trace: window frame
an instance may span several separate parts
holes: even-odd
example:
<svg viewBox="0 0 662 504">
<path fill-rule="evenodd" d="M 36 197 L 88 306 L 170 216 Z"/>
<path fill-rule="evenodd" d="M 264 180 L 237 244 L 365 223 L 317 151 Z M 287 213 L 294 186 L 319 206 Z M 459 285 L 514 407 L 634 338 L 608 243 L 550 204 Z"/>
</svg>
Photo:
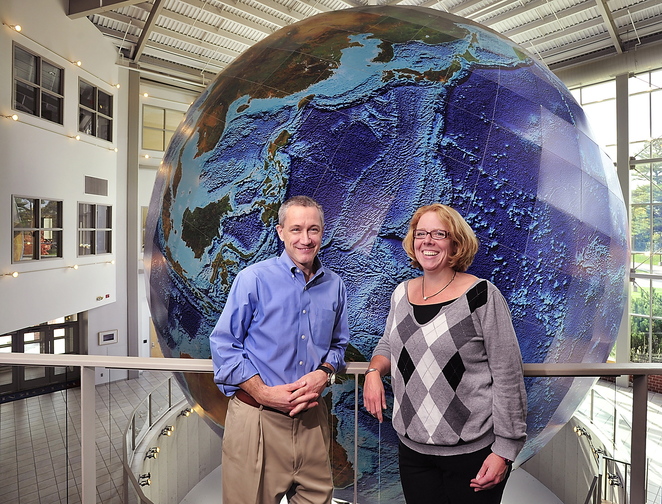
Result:
<svg viewBox="0 0 662 504">
<path fill-rule="evenodd" d="M 165 152 L 169 144 L 172 137 L 176 131 L 178 126 L 186 115 L 186 112 L 175 109 L 166 108 L 150 104 L 142 104 L 141 129 L 141 148 L 144 150 L 160 152 Z M 161 111 L 162 115 L 162 126 L 160 127 L 145 124 L 146 109 L 152 109 Z M 146 146 L 145 142 L 146 136 L 146 131 L 155 134 L 161 133 L 161 148 L 154 148 L 154 146 Z M 169 127 L 168 113 L 176 113 L 179 119 L 174 127 Z"/>
<path fill-rule="evenodd" d="M 78 87 L 78 132 L 89 135 L 109 142 L 113 142 L 113 118 L 114 96 L 84 79 L 79 78 Z M 81 98 L 83 85 L 92 89 L 92 105 L 85 104 Z M 89 129 L 82 126 L 82 120 L 83 114 L 92 118 L 90 122 L 91 128 Z M 100 102 L 100 95 L 107 97 L 107 113 L 102 110 L 103 106 Z M 105 129 L 107 133 L 104 137 L 100 132 L 105 130 L 99 126 L 102 120 L 107 122 Z"/>
<path fill-rule="evenodd" d="M 12 250 L 11 255 L 12 263 L 24 263 L 32 261 L 63 258 L 63 200 L 52 198 L 39 198 L 13 194 L 12 199 L 12 237 L 11 242 Z M 32 205 L 32 226 L 16 226 L 19 219 L 17 210 L 18 206 L 16 203 L 16 199 L 29 200 Z M 17 232 L 25 236 L 29 233 L 32 237 L 31 246 L 32 250 L 29 259 L 24 252 L 17 259 Z M 43 202 L 54 203 L 56 210 L 56 226 L 47 226 L 41 225 L 46 218 L 42 213 L 44 206 Z M 53 240 L 56 244 L 56 255 L 43 254 L 46 244 L 50 252 Z M 25 250 L 26 239 L 22 239 L 21 251 Z M 46 235 L 50 235 L 50 246 L 46 241 Z"/>
<path fill-rule="evenodd" d="M 58 65 L 21 45 L 14 42 L 12 46 L 12 109 L 18 112 L 25 113 L 46 120 L 55 124 L 63 125 L 65 101 L 64 93 L 65 73 L 65 69 Z M 36 62 L 34 72 L 36 82 L 20 76 L 17 70 L 17 50 L 22 51 L 35 58 Z M 59 92 L 46 88 L 43 79 L 43 73 L 44 63 L 59 70 Z M 20 106 L 17 92 L 19 84 L 34 89 L 34 104 L 32 108 L 24 105 Z M 58 102 L 59 106 L 55 111 L 54 118 L 45 113 L 45 110 L 51 111 L 54 109 L 44 106 L 46 97 L 54 102 Z"/>
<path fill-rule="evenodd" d="M 77 252 L 77 257 L 85 257 L 95 255 L 105 255 L 113 253 L 113 230 L 112 226 L 113 210 L 113 206 L 104 204 L 83 202 L 78 202 L 78 222 L 77 237 L 78 241 Z M 106 210 L 104 219 L 106 226 L 101 226 L 99 208 L 102 207 Z M 105 235 L 103 243 L 105 244 L 104 250 L 99 251 L 99 232 Z M 86 222 L 83 216 L 92 212 L 92 222 Z M 83 212 L 82 207 L 91 207 L 91 212 Z M 86 240 L 82 239 L 85 232 L 90 237 Z M 89 252 L 84 252 L 85 248 L 89 248 Z M 85 224 L 94 224 L 91 226 L 85 226 Z"/>
</svg>

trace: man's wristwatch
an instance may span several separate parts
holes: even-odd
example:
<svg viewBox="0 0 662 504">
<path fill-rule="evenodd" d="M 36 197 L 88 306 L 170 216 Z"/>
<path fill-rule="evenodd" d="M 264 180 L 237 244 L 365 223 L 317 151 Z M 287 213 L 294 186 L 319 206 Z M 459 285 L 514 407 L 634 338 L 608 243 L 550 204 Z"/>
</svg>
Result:
<svg viewBox="0 0 662 504">
<path fill-rule="evenodd" d="M 335 375 L 334 371 L 330 368 L 321 364 L 315 369 L 324 371 L 327 375 L 327 384 L 325 385 L 329 386 L 335 383 Z"/>
</svg>

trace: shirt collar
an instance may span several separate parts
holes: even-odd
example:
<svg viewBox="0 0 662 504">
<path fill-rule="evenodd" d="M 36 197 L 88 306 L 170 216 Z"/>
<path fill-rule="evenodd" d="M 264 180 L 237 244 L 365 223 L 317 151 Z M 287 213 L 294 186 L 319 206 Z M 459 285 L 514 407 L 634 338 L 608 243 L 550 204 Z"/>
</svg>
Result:
<svg viewBox="0 0 662 504">
<path fill-rule="evenodd" d="M 280 258 L 283 262 L 283 263 L 293 274 L 301 270 L 295 264 L 285 250 L 281 254 Z M 315 278 L 324 274 L 324 268 L 321 262 L 316 255 L 314 263 L 315 274 L 312 276 L 311 281 Z"/>
</svg>

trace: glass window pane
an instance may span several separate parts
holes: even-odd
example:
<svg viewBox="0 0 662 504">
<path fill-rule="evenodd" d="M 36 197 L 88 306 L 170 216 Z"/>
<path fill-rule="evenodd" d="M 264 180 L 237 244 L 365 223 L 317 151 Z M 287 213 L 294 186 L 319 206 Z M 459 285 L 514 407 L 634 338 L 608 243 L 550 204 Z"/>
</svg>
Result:
<svg viewBox="0 0 662 504">
<path fill-rule="evenodd" d="M 97 121 L 97 137 L 108 141 L 112 141 L 112 121 L 102 116 L 98 116 Z"/>
<path fill-rule="evenodd" d="M 42 93 L 42 104 L 41 117 L 47 120 L 60 124 L 62 124 L 62 103 L 63 99 L 47 93 Z"/>
<path fill-rule="evenodd" d="M 108 253 L 112 252 L 111 251 L 111 231 L 96 231 L 96 254 Z"/>
<path fill-rule="evenodd" d="M 41 332 L 29 332 L 23 334 L 23 352 L 32 354 L 45 353 L 42 350 L 43 340 Z"/>
<path fill-rule="evenodd" d="M 79 131 L 89 135 L 95 135 L 95 118 L 96 114 L 83 108 L 79 108 Z"/>
<path fill-rule="evenodd" d="M 662 362 L 662 320 L 653 319 L 652 324 L 652 336 L 651 357 L 650 361 L 654 363 L 658 363 Z"/>
<path fill-rule="evenodd" d="M 62 96 L 62 70 L 59 68 L 47 62 L 42 61 L 42 74 L 41 84 L 42 88 L 53 92 Z"/>
<path fill-rule="evenodd" d="M 583 108 L 589 120 L 591 127 L 594 132 L 596 139 L 600 145 L 616 145 L 616 100 L 605 101 L 586 105 Z"/>
<path fill-rule="evenodd" d="M 79 231 L 79 246 L 78 255 L 89 255 L 93 253 L 93 249 L 94 231 Z"/>
<path fill-rule="evenodd" d="M 56 354 L 62 354 L 66 353 L 66 341 L 62 339 L 55 339 L 53 343 L 53 353 Z"/>
<path fill-rule="evenodd" d="M 12 384 L 13 380 L 12 366 L 0 366 L 0 386 Z M 6 349 L 0 348 L 0 353 L 6 353 Z"/>
<path fill-rule="evenodd" d="M 662 252 L 662 205 L 657 204 L 652 206 L 653 215 L 652 216 L 653 227 L 652 238 L 653 244 L 652 242 L 653 266 L 659 266 L 659 256 Z"/>
<path fill-rule="evenodd" d="M 649 93 L 645 93 L 640 95 L 630 96 L 629 101 L 629 137 L 631 142 L 646 141 L 650 141 L 650 108 Z"/>
<path fill-rule="evenodd" d="M 105 205 L 97 205 L 97 223 L 96 228 L 112 228 L 112 207 Z"/>
<path fill-rule="evenodd" d="M 650 250 L 650 241 L 651 237 L 650 232 L 650 212 L 651 210 L 650 205 L 633 205 L 631 209 L 631 220 L 632 248 L 633 252 L 645 252 Z"/>
<path fill-rule="evenodd" d="M 185 114 L 179 111 L 165 109 L 165 129 L 172 131 L 176 130 L 177 127 L 183 118 Z"/>
<path fill-rule="evenodd" d="M 14 217 L 13 224 L 14 228 L 35 228 L 34 209 L 34 201 L 31 199 L 19 197 L 14 197 L 13 201 L 14 205 Z"/>
<path fill-rule="evenodd" d="M 20 231 L 18 232 L 14 232 L 13 239 L 13 260 L 14 262 L 34 259 L 34 237 L 32 232 L 24 231 Z"/>
<path fill-rule="evenodd" d="M 39 75 L 37 70 L 38 68 L 38 61 L 37 57 L 15 45 L 14 50 L 14 73 L 15 77 L 31 82 L 35 84 L 39 84 L 38 79 Z"/>
<path fill-rule="evenodd" d="M 582 96 L 583 104 L 599 101 L 611 98 L 614 99 L 616 95 L 616 91 L 615 80 L 611 80 L 606 82 L 588 86 L 582 87 Z"/>
<path fill-rule="evenodd" d="M 164 129 L 164 109 L 146 105 L 143 108 L 143 126 L 146 127 L 161 129 Z"/>
<path fill-rule="evenodd" d="M 631 316 L 631 362 L 647 362 L 648 358 L 648 336 L 650 324 L 650 319 L 646 317 Z"/>
<path fill-rule="evenodd" d="M 649 79 L 650 77 L 648 72 L 644 73 L 633 76 L 628 79 L 628 90 L 630 94 L 632 94 L 644 92 L 650 89 Z"/>
<path fill-rule="evenodd" d="M 629 148 L 629 156 L 639 160 L 649 159 L 650 145 L 649 141 L 642 141 L 638 142 L 631 142 Z"/>
<path fill-rule="evenodd" d="M 161 151 L 165 151 L 164 134 L 164 130 L 158 130 L 143 128 L 143 149 Z"/>
<path fill-rule="evenodd" d="M 14 109 L 34 115 L 38 115 L 38 88 L 16 81 L 15 84 Z"/>
<path fill-rule="evenodd" d="M 61 257 L 61 231 L 41 231 L 40 234 L 41 237 L 40 242 L 40 253 L 42 258 L 47 257 Z"/>
<path fill-rule="evenodd" d="M 24 376 L 25 380 L 32 380 L 44 378 L 46 374 L 46 368 L 43 367 L 27 366 L 24 369 Z M 34 352 L 29 352 L 32 353 Z"/>
<path fill-rule="evenodd" d="M 662 202 L 662 163 L 651 163 L 652 193 L 652 201 L 658 203 Z"/>
<path fill-rule="evenodd" d="M 98 111 L 104 115 L 112 118 L 112 96 L 98 89 Z"/>
<path fill-rule="evenodd" d="M 79 218 L 78 216 L 79 223 L 78 228 L 94 228 L 94 219 L 95 205 L 82 203 L 79 203 Z"/>
<path fill-rule="evenodd" d="M 13 336 L 11 334 L 7 335 L 0 336 L 0 348 L 4 349 L 5 348 L 9 347 L 9 351 L 11 351 L 12 340 Z"/>
<path fill-rule="evenodd" d="M 45 228 L 62 228 L 61 219 L 61 201 L 55 200 L 40 200 L 40 227 Z"/>
<path fill-rule="evenodd" d="M 79 81 L 79 104 L 96 111 L 95 92 L 96 88 L 93 86 L 83 81 Z"/>
<path fill-rule="evenodd" d="M 662 111 L 662 91 L 659 90 L 651 93 L 651 107 L 655 112 L 652 116 L 652 129 L 651 136 L 654 140 L 655 145 L 653 147 L 653 151 L 654 153 L 652 157 L 662 157 L 662 113 L 659 112 Z"/>
<path fill-rule="evenodd" d="M 662 317 L 662 280 L 652 280 L 652 289 L 651 312 L 653 317 Z M 654 264 L 659 266 L 660 258 L 658 253 L 654 260 Z"/>
<path fill-rule="evenodd" d="M 632 204 L 643 203 L 649 203 L 651 200 L 650 164 L 635 164 L 630 170 L 630 180 L 631 202 Z"/>
</svg>

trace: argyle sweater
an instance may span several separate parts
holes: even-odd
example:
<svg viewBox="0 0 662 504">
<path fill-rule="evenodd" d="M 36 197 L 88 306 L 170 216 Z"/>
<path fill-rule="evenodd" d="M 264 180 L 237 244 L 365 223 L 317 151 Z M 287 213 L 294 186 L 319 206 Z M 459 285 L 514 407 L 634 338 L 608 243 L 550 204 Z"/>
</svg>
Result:
<svg viewBox="0 0 662 504">
<path fill-rule="evenodd" d="M 419 324 L 414 317 L 413 308 L 407 297 L 407 282 L 401 283 L 392 294 L 391 305 L 384 333 L 372 355 L 381 355 L 391 360 L 392 387 L 394 394 L 393 425 L 402 442 L 415 451 L 435 455 L 454 455 L 474 452 L 491 445 L 494 453 L 511 460 L 515 459 L 526 439 L 526 394 L 523 380 L 521 355 L 507 303 L 495 285 L 486 280 L 478 280 L 459 298 L 442 306 L 438 314 L 426 324 Z"/>
</svg>

